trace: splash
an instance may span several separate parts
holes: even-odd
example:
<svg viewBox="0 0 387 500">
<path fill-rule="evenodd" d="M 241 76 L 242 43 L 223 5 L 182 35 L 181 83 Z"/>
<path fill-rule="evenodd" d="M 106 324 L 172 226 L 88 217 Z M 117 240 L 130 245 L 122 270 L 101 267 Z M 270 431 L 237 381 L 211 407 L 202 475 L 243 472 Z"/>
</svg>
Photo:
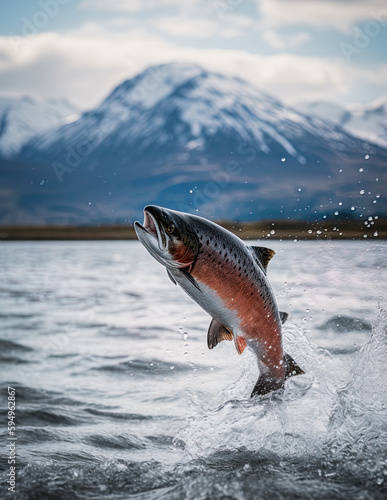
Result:
<svg viewBox="0 0 387 500">
<path fill-rule="evenodd" d="M 344 373 L 337 374 L 339 361 L 320 348 L 315 350 L 303 333 L 295 327 L 287 333 L 287 344 L 291 353 L 302 352 L 302 366 L 307 368 L 308 375 L 289 379 L 285 392 L 253 400 L 231 399 L 219 406 L 211 408 L 211 403 L 197 396 L 191 403 L 187 419 L 187 425 L 179 434 L 179 438 L 186 443 L 187 458 L 197 460 L 202 458 L 207 459 L 225 452 L 230 460 L 242 451 L 248 451 L 256 457 L 270 457 L 285 467 L 300 461 L 306 466 L 312 464 L 316 475 L 336 478 L 340 476 L 370 484 L 381 485 L 387 478 L 387 390 L 387 377 L 385 367 L 387 355 L 387 312 L 380 308 L 378 317 L 373 327 L 372 334 L 364 346 L 352 355 L 346 373 L 347 378 L 343 383 Z M 248 374 L 243 373 L 239 380 L 225 391 L 228 395 L 236 394 L 246 381 Z"/>
<path fill-rule="evenodd" d="M 372 480 L 379 484 L 385 482 L 387 478 L 387 383 L 386 361 L 387 357 L 387 311 L 380 307 L 378 318 L 373 327 L 371 336 L 369 340 L 354 357 L 351 380 L 338 392 L 337 401 L 331 416 L 329 429 L 330 433 L 327 446 L 334 461 L 342 463 L 344 468 L 353 474 L 363 478 L 367 482 L 371 473 Z"/>
</svg>

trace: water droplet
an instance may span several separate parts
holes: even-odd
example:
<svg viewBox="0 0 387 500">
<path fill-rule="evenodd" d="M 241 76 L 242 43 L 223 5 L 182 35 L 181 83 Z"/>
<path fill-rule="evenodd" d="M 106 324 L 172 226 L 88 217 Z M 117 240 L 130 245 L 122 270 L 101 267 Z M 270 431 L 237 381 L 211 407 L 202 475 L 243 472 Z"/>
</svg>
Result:
<svg viewBox="0 0 387 500">
<path fill-rule="evenodd" d="M 174 365 L 170 366 L 170 370 L 174 370 L 174 366 L 172 366 Z"/>
<path fill-rule="evenodd" d="M 364 189 L 360 191 L 360 194 L 363 195 L 365 193 Z"/>
<path fill-rule="evenodd" d="M 351 209 L 352 211 L 356 209 L 355 208 L 354 206 L 351 206 Z"/>
<path fill-rule="evenodd" d="M 378 235 L 378 231 L 375 231 L 373 235 L 375 237 L 379 236 Z"/>
<path fill-rule="evenodd" d="M 281 157 L 281 162 L 285 162 L 286 160 L 287 159 L 283 157 L 282 159 Z"/>
<path fill-rule="evenodd" d="M 337 216 L 339 213 L 340 212 L 336 211 L 333 213 Z"/>
<path fill-rule="evenodd" d="M 365 155 L 365 159 L 368 160 L 370 156 L 369 155 Z"/>
<path fill-rule="evenodd" d="M 363 168 L 359 168 L 359 172 L 363 172 L 365 170 Z"/>
</svg>

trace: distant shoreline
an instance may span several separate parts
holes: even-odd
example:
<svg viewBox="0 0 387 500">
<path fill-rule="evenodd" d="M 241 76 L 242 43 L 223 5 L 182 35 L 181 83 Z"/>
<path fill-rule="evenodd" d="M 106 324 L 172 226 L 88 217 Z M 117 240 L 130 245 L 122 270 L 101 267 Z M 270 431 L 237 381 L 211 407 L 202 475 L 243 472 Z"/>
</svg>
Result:
<svg viewBox="0 0 387 500">
<path fill-rule="evenodd" d="M 338 240 L 368 240 L 387 239 L 387 222 L 381 218 L 372 221 L 361 220 L 310 222 L 302 221 L 266 221 L 242 223 L 235 223 L 224 221 L 217 222 L 224 227 L 236 234 L 243 239 L 252 239 L 313 240 L 331 239 Z M 110 225 L 94 227 L 66 226 L 0 226 L 0 241 L 79 240 L 135 240 L 136 236 L 132 225 Z"/>
</svg>

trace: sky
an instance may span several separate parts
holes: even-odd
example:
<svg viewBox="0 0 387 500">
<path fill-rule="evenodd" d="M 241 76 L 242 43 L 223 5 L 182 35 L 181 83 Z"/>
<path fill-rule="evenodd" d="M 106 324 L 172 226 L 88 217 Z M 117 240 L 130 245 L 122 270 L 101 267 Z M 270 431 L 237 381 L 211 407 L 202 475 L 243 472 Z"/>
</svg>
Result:
<svg viewBox="0 0 387 500">
<path fill-rule="evenodd" d="M 385 0 L 259 0 L 14 0 L 3 0 L 0 7 L 0 96 L 16 98 L 27 95 L 37 99 L 66 98 L 80 109 L 91 109 L 104 99 L 115 86 L 151 65 L 175 61 L 186 61 L 198 63 L 208 70 L 240 76 L 290 105 L 304 101 L 327 100 L 342 104 L 370 102 L 387 93 L 387 4 Z"/>
</svg>

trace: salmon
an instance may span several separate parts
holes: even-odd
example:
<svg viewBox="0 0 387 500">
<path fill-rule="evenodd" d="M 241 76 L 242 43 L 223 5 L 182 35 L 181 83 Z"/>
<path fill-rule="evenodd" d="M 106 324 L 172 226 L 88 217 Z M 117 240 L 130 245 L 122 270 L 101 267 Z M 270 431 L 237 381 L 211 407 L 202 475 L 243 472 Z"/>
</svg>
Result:
<svg viewBox="0 0 387 500">
<path fill-rule="evenodd" d="M 172 282 L 178 285 L 212 317 L 207 336 L 207 345 L 211 350 L 224 340 L 233 341 L 239 355 L 247 347 L 252 350 L 256 357 L 259 371 L 259 377 L 250 397 L 266 394 L 283 388 L 285 380 L 291 376 L 305 373 L 290 356 L 283 351 L 282 326 L 289 315 L 278 310 L 276 299 L 267 277 L 267 265 L 274 254 L 273 250 L 264 247 L 248 245 L 234 234 L 215 223 L 201 217 L 156 206 L 146 206 L 144 210 L 144 223 L 135 222 L 134 227 L 139 240 L 156 260 L 166 267 L 167 273 Z"/>
</svg>

